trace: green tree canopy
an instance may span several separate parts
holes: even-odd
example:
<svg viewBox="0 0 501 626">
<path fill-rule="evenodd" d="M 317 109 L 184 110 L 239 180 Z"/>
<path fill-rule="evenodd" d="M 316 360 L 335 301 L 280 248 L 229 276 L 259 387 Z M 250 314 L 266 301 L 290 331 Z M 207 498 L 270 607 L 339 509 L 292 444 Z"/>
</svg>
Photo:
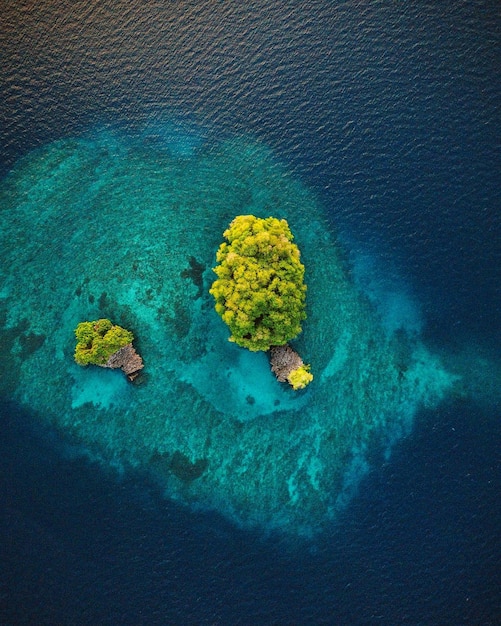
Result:
<svg viewBox="0 0 501 626">
<path fill-rule="evenodd" d="M 119 326 L 113 325 L 109 319 L 100 319 L 95 321 L 79 323 L 75 330 L 75 334 L 77 341 L 74 357 L 77 363 L 84 366 L 90 364 L 103 365 L 108 361 L 109 357 L 123 347 L 129 344 L 133 341 L 133 333 Z"/>
<path fill-rule="evenodd" d="M 217 276 L 210 290 L 216 302 L 215 309 L 231 330 L 230 340 L 253 351 L 267 350 L 274 345 L 283 345 L 301 332 L 301 321 L 306 318 L 305 309 L 306 287 L 304 283 L 304 267 L 300 260 L 299 248 L 292 242 L 293 236 L 286 221 L 270 217 L 263 219 L 250 215 L 242 215 L 235 218 L 224 233 L 227 242 L 223 242 L 217 252 L 216 258 L 219 264 L 213 269 Z"/>
</svg>

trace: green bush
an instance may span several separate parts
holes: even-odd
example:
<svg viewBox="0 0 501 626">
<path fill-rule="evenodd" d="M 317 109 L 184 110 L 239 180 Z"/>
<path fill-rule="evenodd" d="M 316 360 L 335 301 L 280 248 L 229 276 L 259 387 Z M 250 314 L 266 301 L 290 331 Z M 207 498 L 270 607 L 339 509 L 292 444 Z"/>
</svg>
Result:
<svg viewBox="0 0 501 626">
<path fill-rule="evenodd" d="M 100 319 L 96 321 L 79 323 L 75 330 L 75 334 L 77 341 L 74 357 L 76 362 L 80 365 L 84 366 L 89 364 L 104 365 L 107 361 L 109 357 L 123 347 L 131 343 L 134 338 L 132 333 L 119 326 L 112 324 L 110 320 L 106 319 Z"/>
<path fill-rule="evenodd" d="M 274 345 L 283 345 L 301 333 L 301 322 L 306 318 L 305 309 L 306 287 L 304 283 L 304 267 L 300 261 L 299 248 L 292 242 L 293 236 L 286 221 L 270 217 L 263 219 L 250 215 L 243 215 L 235 218 L 224 233 L 227 243 L 223 242 L 217 252 L 216 258 L 219 264 L 213 269 L 217 276 L 210 290 L 216 302 L 215 308 L 231 331 L 230 340 L 253 351 L 267 350 Z"/>
<path fill-rule="evenodd" d="M 298 368 L 292 371 L 289 375 L 287 379 L 290 384 L 294 390 L 302 389 L 306 387 L 313 379 L 313 375 L 309 371 L 310 367 L 307 365 L 303 365 Z"/>
</svg>

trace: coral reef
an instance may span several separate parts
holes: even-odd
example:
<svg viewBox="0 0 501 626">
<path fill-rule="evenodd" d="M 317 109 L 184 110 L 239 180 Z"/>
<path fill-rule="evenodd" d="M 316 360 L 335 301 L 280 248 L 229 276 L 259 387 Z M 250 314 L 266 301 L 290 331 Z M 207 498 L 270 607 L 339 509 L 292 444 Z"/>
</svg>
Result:
<svg viewBox="0 0 501 626">
<path fill-rule="evenodd" d="M 58 141 L 25 156 L 0 185 L 0 201 L 4 217 L 0 231 L 0 336 L 3 340 L 1 387 L 39 419 L 77 439 L 92 459 L 124 471 L 129 467 L 151 473 L 168 498 L 196 507 L 215 510 L 241 525 L 307 536 L 331 522 L 348 501 L 368 466 L 368 452 L 386 454 L 393 442 L 408 433 L 420 408 L 436 406 L 454 387 L 456 379 L 414 334 L 383 332 L 379 316 L 347 274 L 343 256 L 312 194 L 281 167 L 266 146 L 239 139 L 200 147 L 193 156 L 177 159 L 170 154 L 103 130 L 90 137 Z M 258 254 L 246 256 L 252 249 L 252 237 L 276 237 L 287 252 L 278 267 L 273 298 L 284 298 L 278 291 L 285 286 L 297 295 L 287 332 L 276 322 L 258 350 L 249 350 L 227 340 L 227 328 L 213 307 L 208 273 L 223 232 L 235 215 L 246 212 L 257 216 L 240 222 L 249 233 L 221 252 L 228 263 L 243 258 L 243 271 L 265 271 Z M 103 349 L 104 332 L 96 341 L 100 348 L 93 354 L 93 322 L 84 322 L 80 355 L 87 364 L 96 358 L 101 368 L 77 367 L 68 356 L 73 352 L 75 321 L 114 317 L 141 336 L 141 353 L 148 365 L 148 384 L 131 388 L 126 378 L 104 368 L 112 355 L 131 343 L 133 335 L 124 329 L 117 344 Z M 268 356 L 262 349 L 290 342 L 289 336 L 302 329 L 293 347 L 310 361 L 316 377 L 309 393 L 290 393 L 271 371 Z M 303 269 L 283 223 L 277 219 L 279 232 L 250 233 L 250 226 L 263 224 L 269 215 L 281 215 L 294 227 L 308 284 L 308 319 L 304 320 Z M 243 276 L 233 282 L 246 288 L 231 295 L 250 307 L 243 293 L 253 292 Z M 252 321 L 252 332 L 266 329 L 258 314 Z M 263 251 L 265 260 L 278 253 L 273 246 Z"/>
</svg>

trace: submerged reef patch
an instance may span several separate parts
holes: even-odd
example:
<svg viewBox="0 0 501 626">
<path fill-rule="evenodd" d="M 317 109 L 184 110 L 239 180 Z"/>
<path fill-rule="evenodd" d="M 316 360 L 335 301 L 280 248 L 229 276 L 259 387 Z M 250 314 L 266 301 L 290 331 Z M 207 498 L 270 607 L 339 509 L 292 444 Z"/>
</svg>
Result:
<svg viewBox="0 0 501 626">
<path fill-rule="evenodd" d="M 5 370 L 16 372 L 7 388 L 18 400 L 55 427 L 78 437 L 92 455 L 105 463 L 151 470 L 169 498 L 219 511 L 238 524 L 304 535 L 315 533 L 336 516 L 367 467 L 365 450 L 384 447 L 409 431 L 418 409 L 439 404 L 456 380 L 413 334 L 384 332 L 371 304 L 349 280 L 335 239 L 323 222 L 322 212 L 311 193 L 284 170 L 265 147 L 240 138 L 180 153 L 104 132 L 93 137 L 58 141 L 24 157 L 2 183 L 1 191 L 2 220 L 0 250 L 2 330 Z M 308 285 L 307 317 L 293 346 L 311 366 L 316 381 L 299 393 L 278 383 L 263 352 L 250 352 L 228 341 L 229 331 L 215 312 L 209 290 L 221 234 L 236 214 L 242 213 L 287 220 L 293 227 Z M 101 318 L 112 307 L 128 319 L 113 318 L 133 329 L 148 369 L 148 384 L 132 388 L 123 378 L 100 368 L 80 368 L 73 362 L 74 328 L 80 320 Z"/>
</svg>

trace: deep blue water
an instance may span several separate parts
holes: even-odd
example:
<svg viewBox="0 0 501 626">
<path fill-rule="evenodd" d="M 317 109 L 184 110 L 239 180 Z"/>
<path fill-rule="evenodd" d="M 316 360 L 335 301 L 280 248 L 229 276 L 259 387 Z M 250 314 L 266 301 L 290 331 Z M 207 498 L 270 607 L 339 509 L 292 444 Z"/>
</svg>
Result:
<svg viewBox="0 0 501 626">
<path fill-rule="evenodd" d="M 56 441 L 45 441 L 31 431 L 30 418 L 9 408 L 2 441 L 2 623 L 53 623 L 292 624 L 495 624 L 499 602 L 499 437 L 487 437 L 477 424 L 498 433 L 500 424 L 488 416 L 475 413 L 467 405 L 426 416 L 413 435 L 396 452 L 390 463 L 377 469 L 368 479 L 337 530 L 310 548 L 285 549 L 277 542 L 263 541 L 255 534 L 239 532 L 216 516 L 188 513 L 145 492 L 139 476 L 117 483 L 89 464 L 61 459 Z"/>
<path fill-rule="evenodd" d="M 499 360 L 501 344 L 500 79 L 501 16 L 498 2 L 398 3 L 377 0 L 365 6 L 355 2 L 270 3 L 255 1 L 233 9 L 228 3 L 52 2 L 11 2 L 0 15 L 4 79 L 0 104 L 1 172 L 6 174 L 20 156 L 52 139 L 75 135 L 109 123 L 133 132 L 148 125 L 156 135 L 172 119 L 209 137 L 247 133 L 270 145 L 291 170 L 317 194 L 333 227 L 347 244 L 348 255 L 373 254 L 382 273 L 396 274 L 419 304 L 428 342 L 450 352 L 473 341 Z M 237 530 L 216 516 L 191 513 L 161 499 L 139 475 L 118 479 L 70 454 L 66 443 L 37 427 L 36 416 L 24 414 L 6 397 L 2 403 L 1 472 L 1 551 L 0 623 L 342 624 L 497 624 L 501 613 L 500 408 L 457 401 L 420 417 L 412 435 L 398 446 L 388 463 L 378 462 L 336 528 L 312 545 L 291 546 Z"/>
</svg>

